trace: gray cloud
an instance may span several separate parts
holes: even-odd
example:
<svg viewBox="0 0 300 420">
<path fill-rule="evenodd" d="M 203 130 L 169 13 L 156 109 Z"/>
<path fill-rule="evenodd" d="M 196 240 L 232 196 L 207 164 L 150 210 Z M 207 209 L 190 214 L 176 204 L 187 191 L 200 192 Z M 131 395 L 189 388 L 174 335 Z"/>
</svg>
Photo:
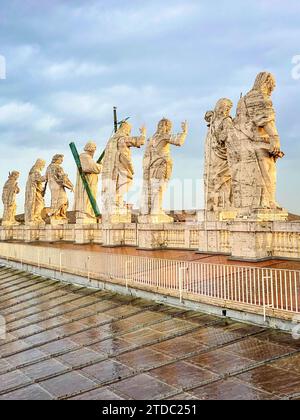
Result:
<svg viewBox="0 0 300 420">
<path fill-rule="evenodd" d="M 278 116 L 278 124 L 286 157 L 279 165 L 278 197 L 280 202 L 294 211 L 300 211 L 300 203 L 295 191 L 300 168 L 297 162 L 299 154 L 299 124 L 296 112 L 300 90 L 300 81 L 291 79 L 292 57 L 300 53 L 299 40 L 300 30 L 298 25 L 300 6 L 297 0 L 289 1 L 288 7 L 276 0 L 212 1 L 186 0 L 110 0 L 87 1 L 82 0 L 62 1 L 14 0 L 6 4 L 0 15 L 1 54 L 7 58 L 7 80 L 0 80 L 0 145 L 2 165 L 1 186 L 5 180 L 6 174 L 13 166 L 22 171 L 22 189 L 26 180 L 26 173 L 38 154 L 50 160 L 53 153 L 60 150 L 66 154 L 66 168 L 75 176 L 74 166 L 68 148 L 68 141 L 75 140 L 80 146 L 89 138 L 95 138 L 101 150 L 112 130 L 112 106 L 118 105 L 120 116 L 130 116 L 136 131 L 141 124 L 146 123 L 149 133 L 154 132 L 158 120 L 164 115 L 174 120 L 174 129 L 179 129 L 181 120 L 189 119 L 190 133 L 184 148 L 174 150 L 174 177 L 183 179 L 187 177 L 201 178 L 203 151 L 206 128 L 203 118 L 205 111 L 211 108 L 220 97 L 227 96 L 237 103 L 240 93 L 249 90 L 257 72 L 266 68 L 276 74 L 278 87 L 274 100 Z M 142 151 L 134 151 L 137 177 L 141 175 L 141 163 Z M 21 211 L 22 201 L 20 196 L 19 203 Z"/>
</svg>

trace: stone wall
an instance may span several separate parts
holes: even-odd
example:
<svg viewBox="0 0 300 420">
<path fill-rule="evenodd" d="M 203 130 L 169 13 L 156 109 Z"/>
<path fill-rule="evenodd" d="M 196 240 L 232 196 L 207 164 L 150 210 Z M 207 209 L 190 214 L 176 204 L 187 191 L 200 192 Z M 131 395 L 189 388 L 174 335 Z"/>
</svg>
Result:
<svg viewBox="0 0 300 420">
<path fill-rule="evenodd" d="M 226 254 L 236 259 L 254 261 L 270 258 L 277 258 L 300 259 L 300 222 L 285 222 L 216 221 L 212 222 L 181 223 L 149 225 L 132 223 L 126 224 L 62 225 L 55 228 L 49 225 L 32 228 L 23 225 L 11 227 L 0 227 L 0 241 L 37 242 L 54 242 L 61 241 L 82 244 L 99 244 L 110 247 L 119 246 L 131 246 L 143 249 L 173 249 L 192 250 L 207 253 Z"/>
</svg>

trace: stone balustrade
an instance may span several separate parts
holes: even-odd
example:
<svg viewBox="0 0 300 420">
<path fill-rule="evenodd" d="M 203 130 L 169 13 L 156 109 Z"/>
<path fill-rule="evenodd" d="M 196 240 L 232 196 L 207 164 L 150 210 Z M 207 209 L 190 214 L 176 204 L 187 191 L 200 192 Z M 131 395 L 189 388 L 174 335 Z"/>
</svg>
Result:
<svg viewBox="0 0 300 420">
<path fill-rule="evenodd" d="M 60 226 L 42 225 L 38 227 L 28 227 L 23 225 L 11 227 L 0 227 L 0 241 L 35 242 L 71 242 L 79 244 L 99 244 L 110 247 L 119 246 L 130 246 L 145 249 L 171 249 L 194 250 L 205 253 L 226 254 L 236 259 L 255 260 L 270 258 L 277 258 L 300 259 L 300 222 L 261 222 L 237 221 L 227 222 L 216 222 L 178 223 L 156 225 L 131 223 L 80 225 L 69 224 Z"/>
</svg>

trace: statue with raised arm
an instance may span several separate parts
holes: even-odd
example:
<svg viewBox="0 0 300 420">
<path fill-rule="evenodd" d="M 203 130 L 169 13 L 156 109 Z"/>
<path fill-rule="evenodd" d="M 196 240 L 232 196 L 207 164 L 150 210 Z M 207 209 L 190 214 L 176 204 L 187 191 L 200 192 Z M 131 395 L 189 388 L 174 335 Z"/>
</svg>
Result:
<svg viewBox="0 0 300 420">
<path fill-rule="evenodd" d="M 205 151 L 205 164 L 204 177 L 205 193 L 206 211 L 213 211 L 228 210 L 231 206 L 231 175 L 228 163 L 227 148 L 228 136 L 233 125 L 233 121 L 230 114 L 233 104 L 230 99 L 222 98 L 216 104 L 214 111 L 208 111 L 205 116 L 205 119 L 208 124 L 208 133 L 206 138 Z"/>
<path fill-rule="evenodd" d="M 271 73 L 263 72 L 258 74 L 252 90 L 240 99 L 237 109 L 237 115 L 235 121 L 235 127 L 232 140 L 229 145 L 229 158 L 232 170 L 233 190 L 233 202 L 235 207 L 242 209 L 242 213 L 250 213 L 255 209 L 282 210 L 276 201 L 276 162 L 278 158 L 282 158 L 284 155 L 280 148 L 280 140 L 276 126 L 275 115 L 275 111 L 271 99 L 271 95 L 276 86 L 275 79 Z M 230 152 L 234 149 L 234 155 Z M 231 144 L 235 144 L 232 149 Z"/>
<path fill-rule="evenodd" d="M 64 159 L 64 155 L 60 154 L 56 154 L 53 158 L 51 163 L 48 167 L 46 173 L 46 180 L 50 189 L 51 195 L 51 201 L 50 220 L 52 225 L 68 223 L 67 212 L 68 207 L 69 203 L 67 194 L 66 189 L 73 191 L 73 184 L 69 179 L 67 174 L 63 171 L 62 164 Z"/>
<path fill-rule="evenodd" d="M 131 135 L 131 125 L 125 121 L 120 124 L 120 126 L 116 133 L 110 138 L 106 147 L 103 161 L 102 182 L 102 209 L 103 221 L 115 223 L 127 222 L 131 222 L 131 213 L 129 207 L 124 200 L 124 196 L 129 190 L 133 181 L 134 171 L 131 153 L 131 147 L 139 148 L 145 143 L 146 135 L 146 130 L 144 126 L 140 130 L 140 136 L 135 137 Z"/>
<path fill-rule="evenodd" d="M 83 173 L 84 173 L 88 183 L 91 191 L 95 199 L 97 199 L 98 185 L 98 180 L 100 172 L 101 174 L 102 165 L 95 162 L 94 157 L 97 147 L 93 141 L 89 141 L 84 148 L 84 152 L 80 154 L 80 161 Z M 94 211 L 91 204 L 87 193 L 85 189 L 80 175 L 77 170 L 77 178 L 75 190 L 74 206 L 74 210 L 76 213 L 76 224 L 92 224 L 97 222 Z"/>
<path fill-rule="evenodd" d="M 46 162 L 39 158 L 31 169 L 27 180 L 25 198 L 25 225 L 34 225 L 45 224 L 45 223 L 42 217 L 42 212 L 45 206 L 44 197 L 44 187 L 46 179 L 42 174 L 43 169 L 45 168 Z"/>
<path fill-rule="evenodd" d="M 158 124 L 157 131 L 148 141 L 143 161 L 143 185 L 141 209 L 141 215 L 139 218 L 139 223 L 169 223 L 174 222 L 172 218 L 165 214 L 163 210 L 163 196 L 172 173 L 173 162 L 171 156 L 170 145 L 181 146 L 184 144 L 187 134 L 187 122 L 182 122 L 182 132 L 177 134 L 172 134 L 172 124 L 170 120 L 163 118 Z"/>
<path fill-rule="evenodd" d="M 17 205 L 16 204 L 16 195 L 20 193 L 20 189 L 18 185 L 18 181 L 20 173 L 16 171 L 12 171 L 9 175 L 8 179 L 5 184 L 3 189 L 2 198 L 4 209 L 2 221 L 2 226 L 8 226 L 19 225 L 15 218 Z"/>
</svg>

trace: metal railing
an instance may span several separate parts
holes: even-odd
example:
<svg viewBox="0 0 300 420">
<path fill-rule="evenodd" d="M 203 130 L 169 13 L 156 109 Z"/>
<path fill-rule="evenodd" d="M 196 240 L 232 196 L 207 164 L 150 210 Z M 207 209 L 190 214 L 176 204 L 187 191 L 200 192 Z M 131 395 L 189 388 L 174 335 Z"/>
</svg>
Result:
<svg viewBox="0 0 300 420">
<path fill-rule="evenodd" d="M 264 314 L 270 309 L 293 313 L 299 313 L 300 296 L 300 270 L 292 270 L 254 267 L 252 266 L 226 265 L 153 258 L 113 253 L 90 253 L 86 251 L 70 249 L 49 248 L 41 246 L 37 247 L 29 245 L 0 244 L 0 256 L 4 258 L 20 261 L 24 264 L 30 264 L 40 267 L 53 269 L 60 273 L 65 272 L 86 277 L 90 279 L 112 281 L 129 286 L 142 288 L 164 294 L 174 294 L 181 299 L 185 298 L 194 297 L 201 301 L 201 296 L 210 299 L 212 303 L 229 306 L 231 302 L 241 304 L 245 310 L 251 307 Z"/>
</svg>

